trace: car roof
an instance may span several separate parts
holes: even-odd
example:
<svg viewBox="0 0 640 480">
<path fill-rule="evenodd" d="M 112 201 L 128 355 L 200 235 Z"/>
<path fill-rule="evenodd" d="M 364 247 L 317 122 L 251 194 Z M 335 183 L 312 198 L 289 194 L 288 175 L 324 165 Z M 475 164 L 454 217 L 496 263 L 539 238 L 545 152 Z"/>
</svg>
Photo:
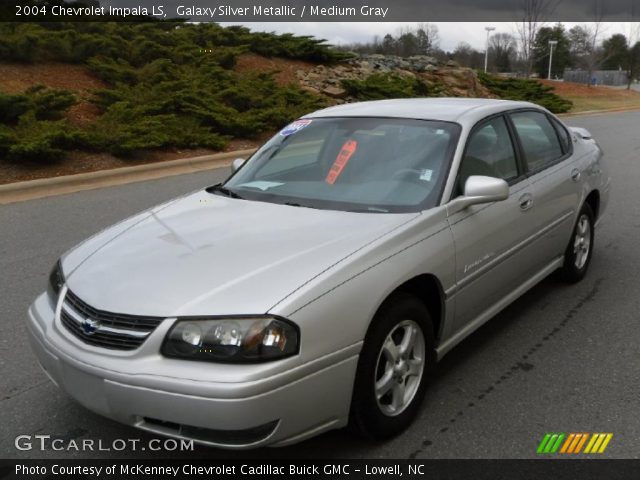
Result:
<svg viewBox="0 0 640 480">
<path fill-rule="evenodd" d="M 523 108 L 532 108 L 544 110 L 539 106 L 529 102 L 477 98 L 408 98 L 403 99 L 379 100 L 345 104 L 326 108 L 305 116 L 305 118 L 340 117 L 385 117 L 448 121 L 466 124 L 473 124 L 486 116 L 508 110 Z"/>
</svg>

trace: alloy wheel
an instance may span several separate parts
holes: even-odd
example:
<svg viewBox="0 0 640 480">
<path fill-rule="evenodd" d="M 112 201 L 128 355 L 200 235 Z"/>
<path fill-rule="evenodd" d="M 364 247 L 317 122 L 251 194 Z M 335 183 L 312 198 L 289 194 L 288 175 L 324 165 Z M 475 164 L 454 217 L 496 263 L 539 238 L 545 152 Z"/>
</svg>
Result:
<svg viewBox="0 0 640 480">
<path fill-rule="evenodd" d="M 579 269 L 582 269 L 588 260 L 591 243 L 591 229 L 589 217 L 585 214 L 582 214 L 576 226 L 576 233 L 574 243 L 575 266 Z"/>
<path fill-rule="evenodd" d="M 378 355 L 375 373 L 375 394 L 378 406 L 383 414 L 389 416 L 395 416 L 400 414 L 410 405 L 418 390 L 425 367 L 425 341 L 423 332 L 419 324 L 412 320 L 404 320 L 397 324 L 387 336 Z"/>
</svg>

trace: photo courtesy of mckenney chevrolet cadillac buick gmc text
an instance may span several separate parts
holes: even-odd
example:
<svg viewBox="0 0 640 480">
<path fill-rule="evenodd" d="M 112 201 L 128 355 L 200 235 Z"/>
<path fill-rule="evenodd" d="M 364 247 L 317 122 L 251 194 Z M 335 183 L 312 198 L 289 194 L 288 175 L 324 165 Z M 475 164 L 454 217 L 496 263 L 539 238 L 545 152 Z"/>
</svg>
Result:
<svg viewBox="0 0 640 480">
<path fill-rule="evenodd" d="M 586 130 L 569 128 L 546 110 L 526 102 L 443 98 L 377 101 L 338 106 L 312 113 L 283 128 L 247 161 L 234 161 L 233 174 L 223 183 L 172 200 L 127 219 L 91 237 L 62 256 L 51 273 L 49 289 L 30 306 L 28 323 L 31 343 L 43 368 L 55 383 L 84 406 L 104 416 L 152 432 L 229 448 L 290 444 L 349 423 L 367 436 L 383 438 L 398 434 L 415 418 L 436 362 L 465 337 L 553 271 L 571 283 L 585 276 L 593 253 L 594 229 L 606 208 L 611 182 L 599 147 Z"/>
</svg>

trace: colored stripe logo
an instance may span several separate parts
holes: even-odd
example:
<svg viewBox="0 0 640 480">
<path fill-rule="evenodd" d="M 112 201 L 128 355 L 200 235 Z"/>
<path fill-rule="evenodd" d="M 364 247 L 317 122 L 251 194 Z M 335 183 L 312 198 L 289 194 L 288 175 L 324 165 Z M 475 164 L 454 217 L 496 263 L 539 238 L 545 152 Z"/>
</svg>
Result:
<svg viewBox="0 0 640 480">
<path fill-rule="evenodd" d="M 581 453 L 586 454 L 602 454 L 606 449 L 613 436 L 613 433 L 571 433 L 567 434 L 563 433 L 546 433 L 537 448 L 537 454 L 577 454 Z"/>
</svg>

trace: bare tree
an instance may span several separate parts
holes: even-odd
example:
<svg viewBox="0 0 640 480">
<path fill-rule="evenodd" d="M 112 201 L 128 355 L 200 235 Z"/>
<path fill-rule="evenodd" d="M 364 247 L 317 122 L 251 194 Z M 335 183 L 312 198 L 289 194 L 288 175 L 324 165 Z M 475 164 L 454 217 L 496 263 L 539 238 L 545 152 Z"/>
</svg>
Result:
<svg viewBox="0 0 640 480">
<path fill-rule="evenodd" d="M 575 26 L 569 31 L 570 51 L 574 64 L 588 73 L 587 83 L 591 86 L 593 73 L 604 60 L 603 52 L 599 44 L 599 38 L 602 32 L 602 26 L 600 21 L 591 23 Z"/>
<path fill-rule="evenodd" d="M 418 47 L 421 55 L 429 55 L 439 48 L 439 44 L 440 40 L 438 28 L 435 24 L 427 23 L 417 23 L 416 36 L 418 40 Z"/>
<path fill-rule="evenodd" d="M 516 52 L 517 46 L 517 42 L 514 36 L 508 33 L 496 33 L 490 37 L 489 44 L 489 50 L 494 68 L 499 72 L 505 72 L 510 71 L 513 58 Z"/>
<path fill-rule="evenodd" d="M 522 0 L 522 18 L 516 23 L 516 28 L 520 43 L 520 51 L 527 77 L 531 74 L 534 60 L 533 55 L 536 36 L 540 28 L 544 26 L 548 17 L 552 14 L 561 0 Z"/>
<path fill-rule="evenodd" d="M 588 74 L 588 85 L 591 86 L 593 82 L 592 77 L 593 73 L 603 60 L 603 53 L 599 46 L 599 38 L 603 31 L 602 26 L 603 13 L 600 0 L 594 0 L 593 19 L 595 20 L 587 25 L 583 25 L 584 31 L 585 29 L 588 48 L 584 60 Z"/>
<path fill-rule="evenodd" d="M 482 68 L 484 61 L 484 53 L 474 49 L 471 45 L 466 42 L 460 42 L 451 55 L 452 59 L 461 65 L 469 68 L 476 69 Z"/>
</svg>

